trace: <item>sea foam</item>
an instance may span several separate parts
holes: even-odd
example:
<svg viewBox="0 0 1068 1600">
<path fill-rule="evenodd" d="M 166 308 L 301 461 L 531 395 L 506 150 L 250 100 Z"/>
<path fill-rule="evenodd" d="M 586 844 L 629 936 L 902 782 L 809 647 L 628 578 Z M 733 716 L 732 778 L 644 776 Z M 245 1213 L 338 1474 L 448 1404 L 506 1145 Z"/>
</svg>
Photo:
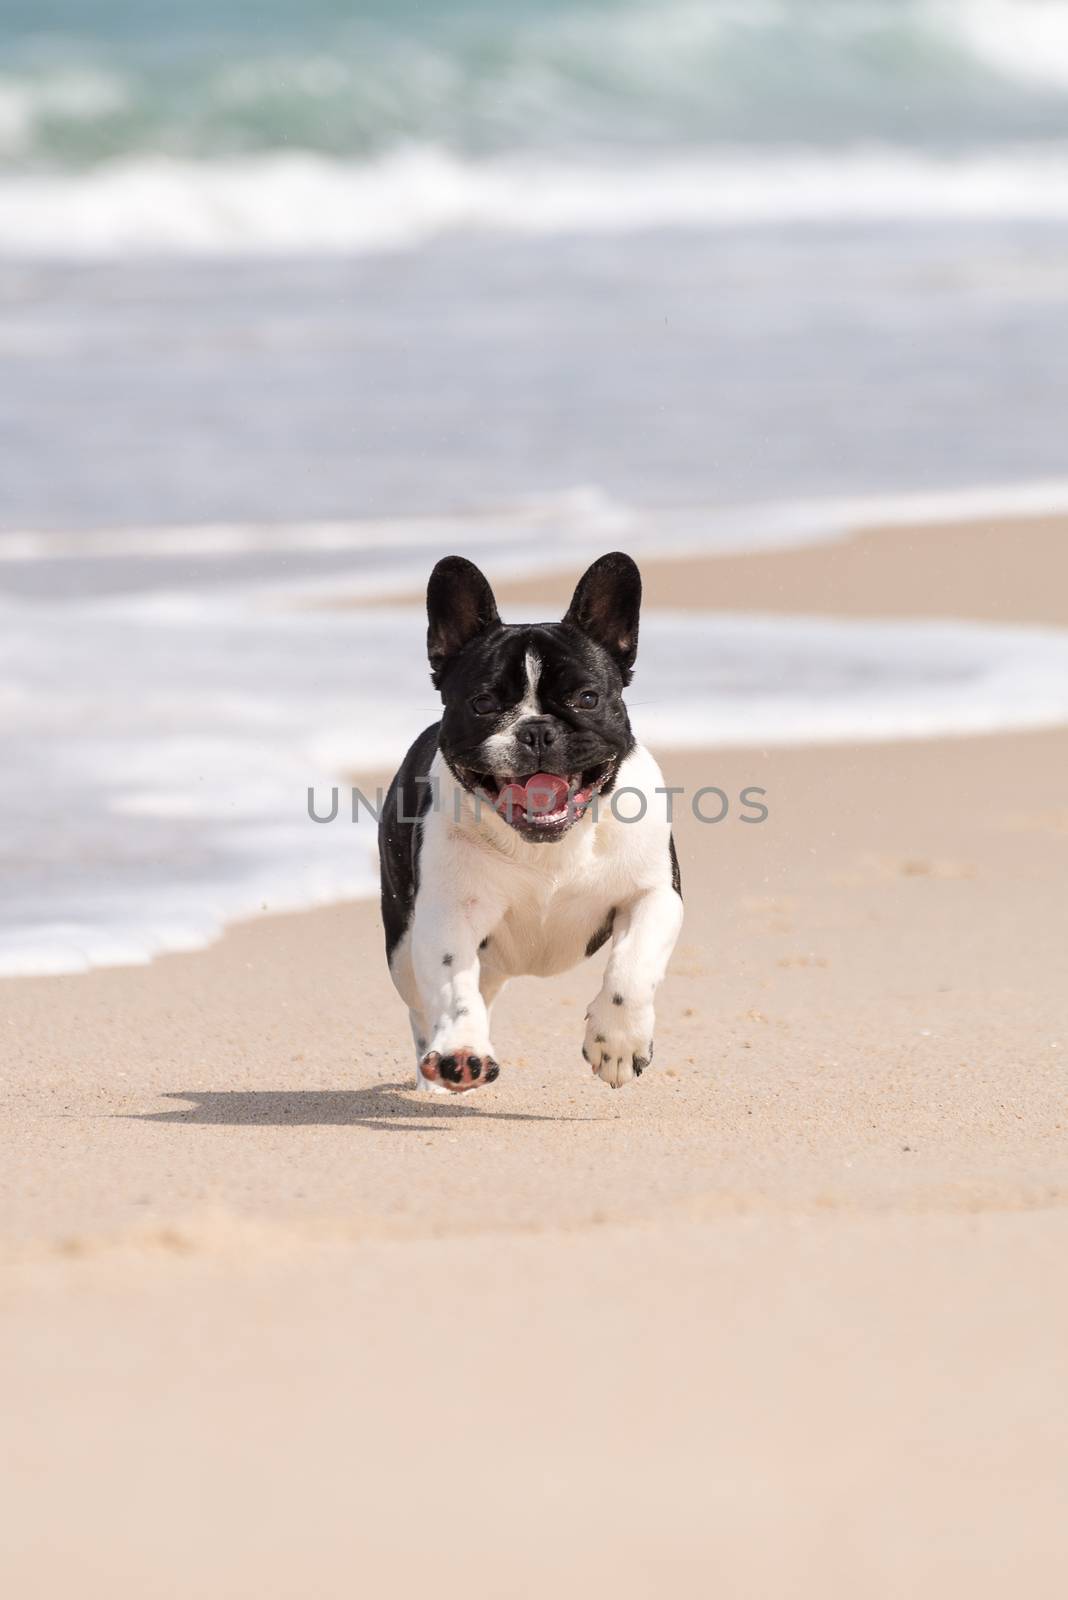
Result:
<svg viewBox="0 0 1068 1600">
<path fill-rule="evenodd" d="M 622 234 L 659 229 L 701 229 L 907 221 L 967 222 L 1063 220 L 1068 217 L 1068 145 L 1047 143 L 944 156 L 871 146 L 842 152 L 740 149 L 599 162 L 526 155 L 471 159 L 437 147 L 406 148 L 365 162 L 342 161 L 310 152 L 195 161 L 148 155 L 106 162 L 84 172 L 17 171 L 0 174 L 0 255 L 15 258 L 109 258 L 174 254 L 191 256 L 354 255 L 414 249 L 444 235 L 467 232 L 543 237 L 572 234 Z"/>
</svg>

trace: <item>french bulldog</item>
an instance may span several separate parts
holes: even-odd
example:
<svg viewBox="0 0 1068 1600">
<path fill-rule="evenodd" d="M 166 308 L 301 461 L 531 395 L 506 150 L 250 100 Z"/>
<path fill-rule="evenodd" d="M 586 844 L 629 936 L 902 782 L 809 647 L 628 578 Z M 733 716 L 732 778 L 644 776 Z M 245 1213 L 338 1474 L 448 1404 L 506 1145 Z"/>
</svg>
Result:
<svg viewBox="0 0 1068 1600">
<path fill-rule="evenodd" d="M 655 997 L 683 921 L 680 873 L 658 765 L 633 736 L 623 696 L 636 660 L 641 592 L 639 569 L 628 555 L 614 552 L 598 559 L 580 579 L 563 621 L 535 625 L 502 623 L 489 582 L 473 563 L 456 555 L 438 561 L 429 580 L 427 647 L 432 680 L 443 700 L 443 717 L 415 740 L 390 786 L 379 819 L 382 911 L 391 977 L 410 1014 L 419 1088 L 459 1094 L 495 1082 L 500 1070 L 490 1031 L 490 1007 L 506 980 L 520 974 L 552 975 L 568 969 L 612 941 L 603 981 L 587 1012 L 582 1054 L 597 1078 L 615 1089 L 639 1077 L 653 1056 Z"/>
</svg>

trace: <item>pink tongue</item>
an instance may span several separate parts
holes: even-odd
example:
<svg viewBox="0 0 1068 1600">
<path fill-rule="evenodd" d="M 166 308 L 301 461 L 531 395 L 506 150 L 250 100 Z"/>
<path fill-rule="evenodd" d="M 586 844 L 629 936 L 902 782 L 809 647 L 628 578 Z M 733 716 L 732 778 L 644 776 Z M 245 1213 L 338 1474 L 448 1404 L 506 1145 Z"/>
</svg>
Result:
<svg viewBox="0 0 1068 1600">
<path fill-rule="evenodd" d="M 532 815 L 548 815 L 561 809 L 566 803 L 569 791 L 567 781 L 560 776 L 543 773 L 536 773 L 520 783 L 516 782 L 503 787 L 495 803 L 497 811 L 517 816 L 528 812 Z"/>
</svg>

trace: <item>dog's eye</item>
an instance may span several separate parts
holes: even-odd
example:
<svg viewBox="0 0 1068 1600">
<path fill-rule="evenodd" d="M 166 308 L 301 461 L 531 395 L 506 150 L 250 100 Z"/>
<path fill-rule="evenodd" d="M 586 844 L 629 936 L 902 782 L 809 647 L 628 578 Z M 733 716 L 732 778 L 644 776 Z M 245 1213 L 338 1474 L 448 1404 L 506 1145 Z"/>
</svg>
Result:
<svg viewBox="0 0 1068 1600">
<path fill-rule="evenodd" d="M 576 697 L 576 705 L 581 709 L 589 710 L 595 708 L 599 701 L 599 697 L 596 691 L 588 689 L 580 692 Z"/>
<path fill-rule="evenodd" d="M 474 697 L 471 702 L 472 710 L 479 715 L 488 715 L 498 710 L 498 704 L 493 695 L 484 693 Z"/>
</svg>

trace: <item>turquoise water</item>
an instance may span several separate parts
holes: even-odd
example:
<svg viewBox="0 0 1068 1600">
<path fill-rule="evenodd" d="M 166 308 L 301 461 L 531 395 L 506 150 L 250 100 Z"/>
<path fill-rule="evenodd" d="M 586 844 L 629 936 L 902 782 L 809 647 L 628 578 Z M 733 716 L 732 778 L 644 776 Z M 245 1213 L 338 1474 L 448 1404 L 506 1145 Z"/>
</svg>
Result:
<svg viewBox="0 0 1068 1600">
<path fill-rule="evenodd" d="M 589 484 L 642 505 L 887 490 L 1060 475 L 1068 210 L 1068 0 L 392 0 L 360 5 L 327 0 L 0 0 L 0 350 L 9 379 L 0 396 L 7 451 L 0 476 L 0 526 L 373 514 L 477 506 Z"/>
<path fill-rule="evenodd" d="M 549 0 L 344 4 L 339 0 L 201 0 L 182 6 L 151 0 L 6 0 L 0 7 L 0 162 L 10 171 L 89 166 L 109 160 L 162 154 L 199 160 L 293 149 L 358 160 L 414 144 L 471 156 L 510 152 L 816 145 L 827 149 L 871 141 L 945 150 L 1068 137 L 1068 7 L 1060 0 L 588 0 L 582 5 Z"/>
</svg>

